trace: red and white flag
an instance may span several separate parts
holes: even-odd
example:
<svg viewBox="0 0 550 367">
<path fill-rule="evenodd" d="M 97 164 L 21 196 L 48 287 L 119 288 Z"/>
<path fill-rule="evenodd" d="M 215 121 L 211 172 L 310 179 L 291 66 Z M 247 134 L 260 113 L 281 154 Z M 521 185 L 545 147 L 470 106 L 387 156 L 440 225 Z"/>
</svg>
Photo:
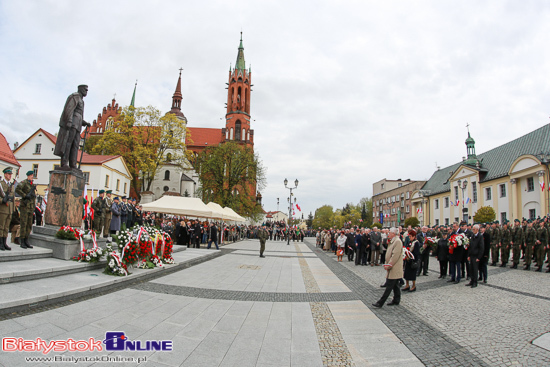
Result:
<svg viewBox="0 0 550 367">
<path fill-rule="evenodd" d="M 299 205 L 297 204 L 296 203 L 296 207 L 300 212 L 301 210 L 301 209 Z"/>
<path fill-rule="evenodd" d="M 541 191 L 544 191 L 545 186 L 545 182 L 540 182 L 539 185 L 540 183 Z"/>
<path fill-rule="evenodd" d="M 422 208 L 418 208 L 417 210 L 417 214 L 422 213 Z"/>
</svg>

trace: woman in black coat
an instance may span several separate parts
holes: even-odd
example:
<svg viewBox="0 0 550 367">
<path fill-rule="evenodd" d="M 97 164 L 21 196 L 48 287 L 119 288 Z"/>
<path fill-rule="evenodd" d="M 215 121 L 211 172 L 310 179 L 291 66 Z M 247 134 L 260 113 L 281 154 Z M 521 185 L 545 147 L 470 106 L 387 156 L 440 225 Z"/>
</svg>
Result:
<svg viewBox="0 0 550 367">
<path fill-rule="evenodd" d="M 417 268 L 413 269 L 413 262 L 416 262 L 419 266 L 420 254 L 420 244 L 416 238 L 416 231 L 410 230 L 408 234 L 410 240 L 407 249 L 414 255 L 414 260 L 410 259 L 405 260 L 404 275 L 406 285 L 403 291 L 407 291 L 412 292 L 416 291 L 416 284 Z M 409 285 L 409 281 L 412 281 L 412 289 Z"/>
<path fill-rule="evenodd" d="M 449 247 L 447 237 L 447 233 L 443 232 L 442 237 L 438 242 L 436 252 L 436 258 L 439 262 L 440 266 L 440 275 L 438 279 L 445 278 L 447 273 L 448 267 L 448 257 Z"/>
</svg>

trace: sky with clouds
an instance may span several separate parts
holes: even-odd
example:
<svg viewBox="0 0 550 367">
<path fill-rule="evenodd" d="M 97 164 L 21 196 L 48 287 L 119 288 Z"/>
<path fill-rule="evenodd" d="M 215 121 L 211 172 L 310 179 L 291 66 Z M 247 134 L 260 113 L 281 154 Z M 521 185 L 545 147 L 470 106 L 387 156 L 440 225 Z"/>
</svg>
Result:
<svg viewBox="0 0 550 367">
<path fill-rule="evenodd" d="M 184 69 L 182 76 L 183 111 L 191 126 L 223 128 L 229 66 L 235 62 L 241 29 L 247 66 L 252 66 L 251 112 L 255 134 L 255 148 L 267 169 L 267 187 L 262 193 L 265 210 L 275 210 L 278 197 L 283 211 L 288 193 L 283 184 L 284 178 L 300 180 L 296 196 L 306 214 L 327 203 L 338 208 L 372 194 L 372 183 L 383 178 L 428 179 L 437 165 L 443 168 L 459 161 L 466 153 L 464 142 L 468 122 L 478 154 L 525 134 L 550 122 L 550 46 L 550 2 L 544 1 L 238 1 L 54 1 L 0 0 L 0 130 L 12 145 L 21 142 L 41 127 L 55 134 L 65 100 L 82 82 L 89 85 L 84 118 L 92 122 L 115 95 L 120 105 L 129 104 L 136 78 L 138 82 L 136 105 L 152 105 L 163 111 L 169 110 L 180 67 Z"/>
</svg>

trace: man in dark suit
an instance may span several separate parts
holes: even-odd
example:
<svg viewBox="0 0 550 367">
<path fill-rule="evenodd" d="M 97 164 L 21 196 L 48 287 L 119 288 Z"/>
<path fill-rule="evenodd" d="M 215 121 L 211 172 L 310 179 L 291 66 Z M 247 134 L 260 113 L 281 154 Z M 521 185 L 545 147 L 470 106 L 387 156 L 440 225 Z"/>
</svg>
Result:
<svg viewBox="0 0 550 367">
<path fill-rule="evenodd" d="M 346 243 L 346 247 L 348 251 L 347 253 L 348 257 L 348 261 L 352 261 L 354 260 L 355 248 L 356 248 L 355 243 L 355 237 L 353 233 L 350 233 L 350 230 L 346 230 L 346 236 L 347 238 Z"/>
<path fill-rule="evenodd" d="M 356 254 L 355 263 L 356 266 L 361 264 L 362 258 L 364 255 L 364 248 L 362 236 L 361 231 L 359 228 L 357 228 L 355 238 L 354 237 L 355 245 L 355 250 Z"/>
<path fill-rule="evenodd" d="M 478 275 L 478 270 L 479 264 L 484 255 L 484 242 L 483 235 L 479 231 L 479 225 L 477 224 L 473 226 L 473 235 L 470 239 L 470 242 L 468 250 L 468 258 L 467 258 L 470 263 L 471 270 L 470 273 L 471 277 L 470 281 L 467 285 L 473 288 L 477 287 Z"/>
<path fill-rule="evenodd" d="M 484 247 L 482 260 L 480 262 L 480 272 L 478 280 L 483 280 L 484 283 L 487 283 L 487 269 L 489 256 L 491 249 L 491 237 L 489 231 L 487 231 L 487 227 L 490 227 L 490 225 L 486 223 L 480 230 L 483 236 Z"/>
<path fill-rule="evenodd" d="M 450 282 L 459 283 L 461 278 L 461 271 L 460 266 L 461 260 L 463 256 L 464 250 L 464 246 L 459 246 L 455 248 L 453 244 L 449 243 L 449 256 L 448 256 L 450 268 L 450 273 L 451 279 L 446 282 Z M 458 223 L 454 222 L 453 225 L 453 230 L 449 236 L 449 240 L 451 239 L 453 235 L 456 235 L 460 233 L 460 229 L 459 228 Z"/>
</svg>

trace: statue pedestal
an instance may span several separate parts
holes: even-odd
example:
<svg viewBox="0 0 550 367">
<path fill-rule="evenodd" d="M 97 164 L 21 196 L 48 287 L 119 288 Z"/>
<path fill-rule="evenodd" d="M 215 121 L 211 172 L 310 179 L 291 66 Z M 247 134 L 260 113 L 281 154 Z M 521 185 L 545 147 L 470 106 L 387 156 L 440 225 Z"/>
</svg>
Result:
<svg viewBox="0 0 550 367">
<path fill-rule="evenodd" d="M 48 189 L 48 200 L 44 218 L 44 224 L 59 227 L 67 225 L 78 228 L 82 226 L 83 203 L 83 192 L 85 184 L 84 174 L 79 170 L 74 169 L 70 171 L 59 170 L 56 165 L 56 169 L 50 172 L 50 179 Z"/>
</svg>

